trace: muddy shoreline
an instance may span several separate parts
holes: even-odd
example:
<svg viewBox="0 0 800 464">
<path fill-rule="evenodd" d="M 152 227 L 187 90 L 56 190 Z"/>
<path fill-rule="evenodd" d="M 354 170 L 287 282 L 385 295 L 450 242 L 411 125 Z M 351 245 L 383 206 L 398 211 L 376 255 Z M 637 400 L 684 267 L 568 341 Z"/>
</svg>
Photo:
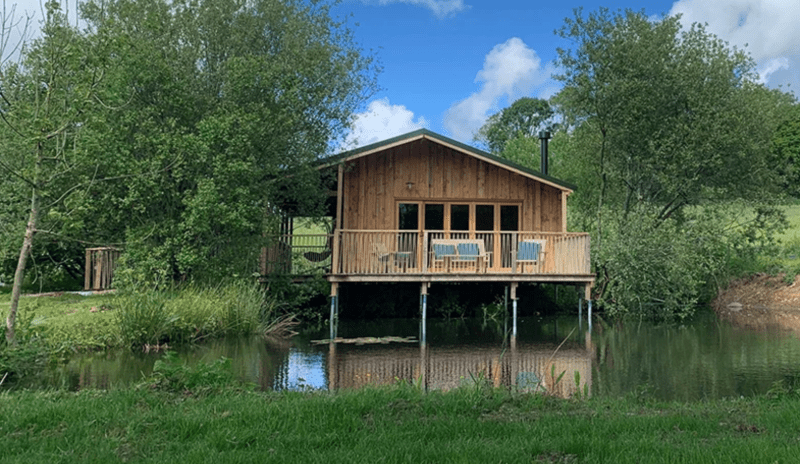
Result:
<svg viewBox="0 0 800 464">
<path fill-rule="evenodd" d="M 800 275 L 788 283 L 784 276 L 772 276 L 764 274 L 759 274 L 735 281 L 719 293 L 713 304 L 713 308 L 720 318 L 731 322 L 736 325 L 759 330 L 778 328 L 800 332 Z"/>
</svg>

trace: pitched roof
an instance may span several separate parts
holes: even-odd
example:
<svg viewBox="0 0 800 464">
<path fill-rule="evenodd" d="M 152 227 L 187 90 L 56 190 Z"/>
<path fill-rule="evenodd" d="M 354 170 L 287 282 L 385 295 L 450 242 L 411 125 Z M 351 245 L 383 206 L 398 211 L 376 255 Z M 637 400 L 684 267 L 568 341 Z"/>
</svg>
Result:
<svg viewBox="0 0 800 464">
<path fill-rule="evenodd" d="M 516 163 L 446 137 L 423 128 L 379 142 L 337 154 L 320 160 L 320 169 L 336 165 L 365 156 L 393 147 L 421 139 L 430 140 L 483 161 L 552 186 L 561 190 L 574 191 L 577 187 L 572 184 L 549 176 Z"/>
</svg>

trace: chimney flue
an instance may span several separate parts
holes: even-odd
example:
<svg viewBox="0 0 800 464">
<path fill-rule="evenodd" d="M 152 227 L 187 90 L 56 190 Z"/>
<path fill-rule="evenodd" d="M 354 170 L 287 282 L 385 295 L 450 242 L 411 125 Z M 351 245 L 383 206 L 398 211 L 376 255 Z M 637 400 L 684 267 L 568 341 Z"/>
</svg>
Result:
<svg viewBox="0 0 800 464">
<path fill-rule="evenodd" d="M 541 168 L 540 170 L 543 175 L 548 175 L 548 140 L 550 137 L 550 131 L 540 131 L 539 136 L 541 143 Z"/>
</svg>

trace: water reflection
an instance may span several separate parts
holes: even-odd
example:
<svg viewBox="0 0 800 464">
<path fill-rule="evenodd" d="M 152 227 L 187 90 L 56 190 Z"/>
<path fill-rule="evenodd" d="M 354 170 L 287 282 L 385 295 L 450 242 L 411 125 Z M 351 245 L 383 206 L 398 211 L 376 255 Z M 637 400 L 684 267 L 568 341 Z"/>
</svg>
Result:
<svg viewBox="0 0 800 464">
<path fill-rule="evenodd" d="M 326 331 L 305 333 L 286 342 L 256 338 L 218 340 L 178 353 L 188 363 L 211 362 L 223 356 L 231 359 L 236 377 L 255 384 L 262 390 L 301 389 L 339 389 L 406 381 L 427 389 L 450 389 L 477 381 L 522 390 L 545 390 L 560 396 L 571 396 L 577 393 L 616 397 L 647 390 L 657 398 L 684 400 L 763 394 L 779 379 L 796 386 L 800 379 L 800 341 L 795 333 L 737 328 L 708 316 L 682 326 L 655 326 L 647 324 L 595 324 L 591 330 L 575 317 L 548 319 L 520 319 L 517 338 L 511 337 L 506 324 L 485 324 L 480 321 L 428 321 L 425 342 L 378 344 L 314 344 L 310 341 L 327 337 Z M 47 373 L 46 380 L 37 379 L 38 385 L 78 388 L 108 388 L 137 382 L 150 373 L 158 355 L 123 351 L 78 355 L 65 366 Z M 340 337 L 420 337 L 420 326 L 417 320 L 387 320 L 342 323 L 339 328 Z"/>
<path fill-rule="evenodd" d="M 471 345 L 430 346 L 424 342 L 416 346 L 386 346 L 357 347 L 330 343 L 327 361 L 328 389 L 348 388 L 395 383 L 400 380 L 412 383 L 426 389 L 447 390 L 476 382 L 483 382 L 496 387 L 506 386 L 524 390 L 546 391 L 564 397 L 572 396 L 578 391 L 591 391 L 591 354 L 585 348 L 572 343 L 557 350 L 555 345 L 522 343 L 510 336 L 508 346 L 496 345 L 479 346 Z"/>
</svg>

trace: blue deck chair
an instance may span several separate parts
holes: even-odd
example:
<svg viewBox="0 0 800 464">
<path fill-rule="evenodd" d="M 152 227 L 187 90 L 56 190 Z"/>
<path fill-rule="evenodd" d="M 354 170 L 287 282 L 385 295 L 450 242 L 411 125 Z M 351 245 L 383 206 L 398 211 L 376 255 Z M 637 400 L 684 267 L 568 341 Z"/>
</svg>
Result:
<svg viewBox="0 0 800 464">
<path fill-rule="evenodd" d="M 522 241 L 518 243 L 518 247 L 516 261 L 517 264 L 524 264 L 528 263 L 536 265 L 540 259 L 540 255 L 543 251 L 543 241 L 532 241 Z"/>
<path fill-rule="evenodd" d="M 434 253 L 434 259 L 439 260 L 443 259 L 446 257 L 452 257 L 456 255 L 456 249 L 455 245 L 451 244 L 446 244 L 436 243 L 432 245 Z"/>
<path fill-rule="evenodd" d="M 458 255 L 459 257 L 458 259 L 462 261 L 476 261 L 480 255 L 480 251 L 478 243 L 459 243 L 457 246 Z"/>
</svg>

